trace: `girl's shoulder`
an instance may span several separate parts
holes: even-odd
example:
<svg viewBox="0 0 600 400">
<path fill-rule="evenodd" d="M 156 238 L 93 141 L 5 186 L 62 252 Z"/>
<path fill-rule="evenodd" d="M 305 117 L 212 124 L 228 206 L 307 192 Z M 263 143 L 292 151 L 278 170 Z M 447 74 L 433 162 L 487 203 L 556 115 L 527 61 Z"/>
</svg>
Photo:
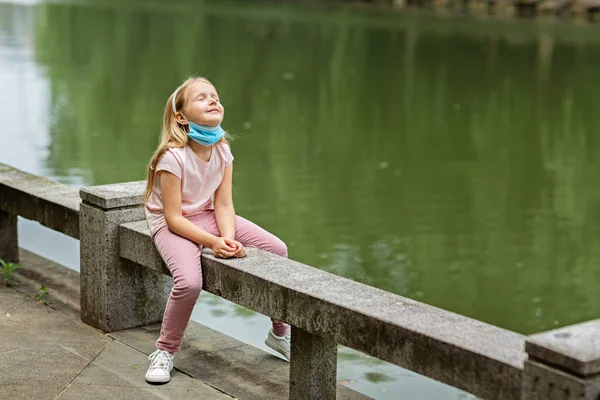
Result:
<svg viewBox="0 0 600 400">
<path fill-rule="evenodd" d="M 167 148 L 159 159 L 158 164 L 177 164 L 182 167 L 185 162 L 186 156 L 184 148 L 171 147 L 173 148 Z"/>
<path fill-rule="evenodd" d="M 171 147 L 166 150 L 164 155 L 163 156 L 175 158 L 177 161 L 182 162 L 186 159 L 186 154 L 185 147 Z"/>
<path fill-rule="evenodd" d="M 216 145 L 218 149 L 222 152 L 227 153 L 231 153 L 231 149 L 229 144 L 223 141 L 221 141 L 216 144 Z"/>
<path fill-rule="evenodd" d="M 181 157 L 185 155 L 185 147 L 172 147 L 167 149 L 167 152 L 169 152 L 173 154 L 175 156 Z"/>
<path fill-rule="evenodd" d="M 228 165 L 233 159 L 234 158 L 232 154 L 230 146 L 226 143 L 222 141 L 221 141 L 214 145 L 221 158 L 225 163 L 225 165 Z"/>
</svg>

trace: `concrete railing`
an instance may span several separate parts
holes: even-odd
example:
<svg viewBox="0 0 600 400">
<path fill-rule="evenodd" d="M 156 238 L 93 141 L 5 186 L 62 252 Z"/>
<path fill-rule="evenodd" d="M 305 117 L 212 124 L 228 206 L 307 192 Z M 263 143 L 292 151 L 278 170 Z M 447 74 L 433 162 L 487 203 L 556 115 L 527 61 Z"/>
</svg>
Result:
<svg viewBox="0 0 600 400">
<path fill-rule="evenodd" d="M 341 344 L 416 372 L 487 399 L 599 399 L 600 392 L 600 319 L 527 337 L 334 275 L 303 264 L 255 249 L 250 249 L 248 258 L 225 260 L 214 258 L 206 249 L 202 255 L 204 290 L 271 317 L 285 321 L 292 325 L 292 357 L 290 371 L 290 399 L 335 399 L 337 344 Z M 172 281 L 152 242 L 144 217 L 141 200 L 144 182 L 137 182 L 91 187 L 78 190 L 0 164 L 0 257 L 12 261 L 18 260 L 16 215 L 35 220 L 51 228 L 81 240 L 81 317 L 84 322 L 108 332 L 155 323 L 161 320 Z"/>
</svg>

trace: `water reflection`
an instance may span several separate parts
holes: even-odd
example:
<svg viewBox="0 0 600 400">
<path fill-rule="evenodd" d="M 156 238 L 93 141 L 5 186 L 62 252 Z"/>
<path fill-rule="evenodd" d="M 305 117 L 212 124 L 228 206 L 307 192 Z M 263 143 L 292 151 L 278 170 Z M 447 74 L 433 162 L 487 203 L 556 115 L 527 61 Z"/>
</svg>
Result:
<svg viewBox="0 0 600 400">
<path fill-rule="evenodd" d="M 378 383 L 394 381 L 394 378 L 393 378 L 382 373 L 374 372 L 368 372 L 364 374 L 365 379 L 369 381 L 374 383 Z"/>
<path fill-rule="evenodd" d="M 0 4 L 0 114 L 4 128 L 0 135 L 1 161 L 78 186 L 144 179 L 144 167 L 156 145 L 164 100 L 185 76 L 200 73 L 215 81 L 226 107 L 225 127 L 235 135 L 235 197 L 237 212 L 281 236 L 289 245 L 291 257 L 337 274 L 519 332 L 529 333 L 597 317 L 600 305 L 596 290 L 599 257 L 598 137 L 593 133 L 599 124 L 600 40 L 596 27 L 531 24 L 526 21 L 483 24 L 479 21 L 405 14 L 376 16 L 331 8 L 317 14 L 310 6 L 287 5 L 262 7 L 228 2 L 129 2 L 126 6 L 90 1 L 85 5 L 46 3 L 31 7 Z M 209 299 L 207 318 L 228 322 L 241 318 L 250 325 L 260 320 L 246 309 L 224 307 Z M 365 380 L 363 370 L 345 373 L 348 380 Z"/>
</svg>

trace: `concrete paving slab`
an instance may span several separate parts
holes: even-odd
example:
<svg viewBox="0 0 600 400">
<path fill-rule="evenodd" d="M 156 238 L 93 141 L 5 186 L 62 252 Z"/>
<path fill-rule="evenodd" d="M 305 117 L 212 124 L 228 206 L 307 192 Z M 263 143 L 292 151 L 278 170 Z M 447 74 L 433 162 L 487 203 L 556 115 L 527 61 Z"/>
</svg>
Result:
<svg viewBox="0 0 600 400">
<path fill-rule="evenodd" d="M 190 320 L 180 351 L 175 356 L 175 367 L 182 371 L 223 391 L 243 400 L 288 399 L 289 373 L 289 363 L 256 348 Z M 149 326 L 110 333 L 111 337 L 149 355 L 155 348 L 155 343 L 159 335 L 160 325 L 155 324 Z M 338 384 L 337 398 L 347 400 L 369 399 L 368 397 Z"/>
<path fill-rule="evenodd" d="M 13 289 L 32 298 L 38 294 L 41 283 L 47 288 L 49 297 L 50 307 L 62 313 L 66 313 L 74 319 L 79 319 L 80 309 L 80 275 L 78 271 L 72 270 L 43 258 L 33 253 L 20 249 L 19 255 L 21 263 L 25 267 L 16 271 L 19 275 L 19 284 Z"/>
<path fill-rule="evenodd" d="M 0 399 L 53 399 L 99 354 L 114 340 L 77 320 L 70 319 L 22 294 L 4 286 L 0 286 L 0 388 Z"/>
<path fill-rule="evenodd" d="M 217 399 L 220 397 L 213 397 L 197 392 L 189 392 L 178 390 L 173 390 L 169 391 L 154 389 L 143 389 L 131 387 L 111 386 L 103 386 L 80 384 L 72 384 L 55 400 L 155 400 L 208 400 Z M 232 399 L 230 396 L 225 398 Z"/>
<path fill-rule="evenodd" d="M 144 376 L 149 362 L 146 355 L 115 340 L 72 382 L 58 398 L 62 400 L 67 399 L 121 399 L 175 399 L 179 400 L 196 399 L 215 399 L 232 400 L 231 396 L 225 394 L 210 386 L 176 370 L 172 371 L 170 383 L 162 385 L 152 385 L 145 382 Z"/>
<path fill-rule="evenodd" d="M 51 382 L 52 381 L 29 379 L 6 379 L 2 378 L 0 381 L 0 399 L 5 400 L 53 400 L 62 389 L 64 387 L 63 383 Z"/>
<path fill-rule="evenodd" d="M 24 351 L 30 348 L 41 349 L 45 350 L 37 357 L 42 358 L 41 354 L 49 352 L 55 355 L 59 352 L 65 352 L 79 358 L 88 363 L 107 347 L 113 339 L 80 321 L 68 317 L 57 312 L 51 308 L 38 303 L 32 299 L 5 287 L 0 287 L 0 334 L 0 353 L 16 350 Z"/>
<path fill-rule="evenodd" d="M 145 382 L 144 375 L 148 364 L 147 355 L 123 344 L 80 321 L 76 314 L 61 312 L 37 302 L 30 297 L 11 288 L 0 285 L 0 400 L 93 399 L 175 399 L 179 400 L 196 399 L 230 399 L 234 398 L 208 385 L 174 369 L 171 380 L 168 384 L 155 386 Z"/>
<path fill-rule="evenodd" d="M 19 326 L 20 323 L 28 319 L 43 318 L 52 313 L 52 310 L 40 304 L 38 304 L 30 297 L 23 295 L 12 289 L 0 284 L 0 318 L 0 329 L 9 328 Z"/>
</svg>

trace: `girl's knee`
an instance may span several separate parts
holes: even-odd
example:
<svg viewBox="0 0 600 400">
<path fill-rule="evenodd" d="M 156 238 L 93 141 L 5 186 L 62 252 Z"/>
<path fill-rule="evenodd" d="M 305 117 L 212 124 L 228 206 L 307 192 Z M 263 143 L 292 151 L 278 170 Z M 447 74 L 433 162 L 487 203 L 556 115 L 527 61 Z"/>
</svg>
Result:
<svg viewBox="0 0 600 400">
<path fill-rule="evenodd" d="M 186 280 L 178 283 L 174 285 L 173 292 L 174 297 L 182 298 L 191 300 L 195 301 L 198 297 L 202 288 L 202 283 L 201 279 L 196 279 L 194 280 Z"/>
<path fill-rule="evenodd" d="M 281 240 L 277 238 L 275 239 L 272 245 L 272 253 L 276 254 L 283 257 L 288 257 L 288 249 L 286 244 Z"/>
</svg>

